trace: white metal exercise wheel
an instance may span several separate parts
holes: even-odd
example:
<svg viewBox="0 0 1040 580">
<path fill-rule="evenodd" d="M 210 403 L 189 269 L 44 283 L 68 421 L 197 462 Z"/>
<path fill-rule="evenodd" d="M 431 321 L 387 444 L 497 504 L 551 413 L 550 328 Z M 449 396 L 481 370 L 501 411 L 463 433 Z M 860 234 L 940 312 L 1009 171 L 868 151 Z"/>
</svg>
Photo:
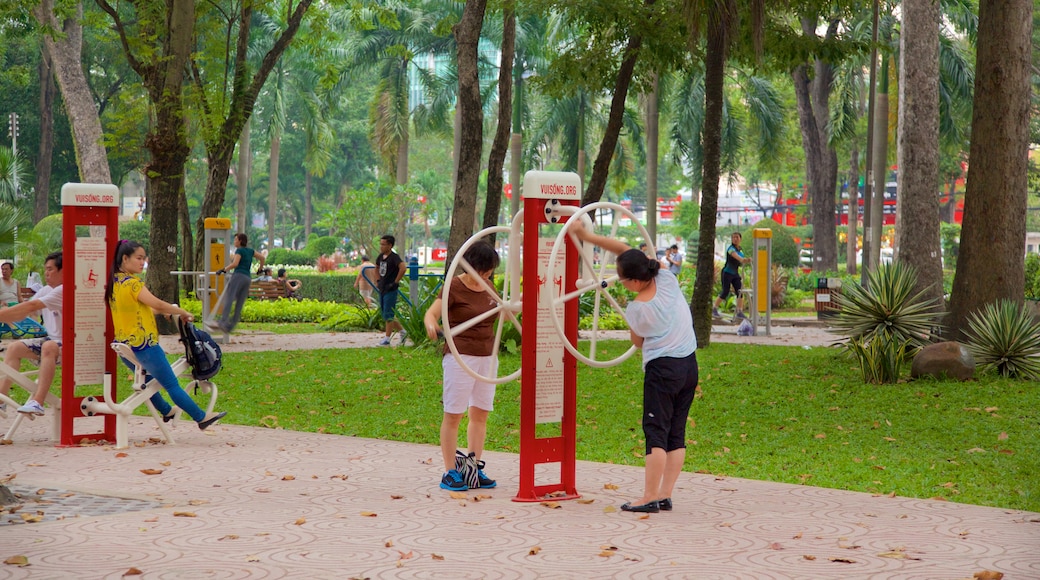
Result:
<svg viewBox="0 0 1040 580">
<path fill-rule="evenodd" d="M 507 323 L 513 324 L 518 333 L 522 335 L 522 327 L 517 315 L 522 309 L 520 282 L 520 247 L 522 243 L 519 230 L 522 223 L 522 211 L 514 218 L 512 227 L 494 226 L 483 229 L 472 236 L 460 247 L 446 273 L 442 294 L 441 324 L 444 330 L 444 338 L 450 351 L 464 371 L 475 379 L 494 384 L 503 384 L 517 379 L 521 373 L 521 368 L 505 376 L 483 376 L 471 368 L 464 362 L 457 349 L 453 337 L 454 333 L 460 333 L 494 316 L 498 317 L 492 349 L 492 353 L 497 353 L 500 347 L 503 330 Z M 493 297 L 497 305 L 487 312 L 454 327 L 450 325 L 448 317 L 448 300 L 452 281 L 459 266 L 473 278 L 479 280 L 485 291 Z M 464 257 L 465 252 L 474 244 L 491 234 L 509 233 L 509 252 L 507 256 L 502 295 L 497 294 L 486 279 L 482 279 Z"/>
<path fill-rule="evenodd" d="M 653 241 L 646 230 L 631 211 L 617 204 L 606 202 L 597 202 L 578 208 L 573 208 L 573 212 L 558 234 L 549 257 L 549 271 L 553 271 L 560 256 L 565 250 L 567 237 L 579 247 L 579 273 L 574 290 L 553 300 L 550 318 L 566 349 L 577 359 L 592 367 L 602 368 L 619 364 L 631 356 L 637 349 L 634 345 L 621 355 L 612 359 L 597 360 L 597 344 L 600 339 L 599 321 L 601 308 L 604 300 L 628 324 L 624 309 L 608 292 L 609 286 L 619 280 L 619 276 L 606 268 L 606 260 L 601 259 L 598 268 L 594 261 L 592 244 L 584 244 L 572 235 L 572 224 L 580 220 L 586 228 L 592 229 L 594 225 L 589 216 L 601 208 L 620 213 L 632 220 L 645 240 L 650 252 L 655 252 Z M 589 350 L 587 355 L 577 349 L 577 345 L 567 340 L 563 325 L 562 306 L 569 300 L 579 300 L 586 292 L 595 292 Z M 615 219 L 608 237 L 617 237 L 617 219 Z M 568 207 L 561 210 L 566 213 L 572 209 Z"/>
</svg>

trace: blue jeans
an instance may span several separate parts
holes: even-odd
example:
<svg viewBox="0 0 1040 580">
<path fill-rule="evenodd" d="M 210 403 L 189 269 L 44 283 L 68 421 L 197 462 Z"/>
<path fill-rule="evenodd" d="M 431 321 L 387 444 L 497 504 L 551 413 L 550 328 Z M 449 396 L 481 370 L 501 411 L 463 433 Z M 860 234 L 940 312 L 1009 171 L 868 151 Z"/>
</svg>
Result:
<svg viewBox="0 0 1040 580">
<path fill-rule="evenodd" d="M 181 386 L 161 346 L 147 346 L 133 352 L 146 372 L 146 382 L 155 378 L 169 395 L 175 405 L 187 413 L 197 422 L 202 421 L 206 414 L 187 393 Z M 172 409 L 171 405 L 167 403 L 160 393 L 156 392 L 149 400 L 161 415 L 168 415 Z M 123 358 L 123 363 L 133 371 L 134 366 Z"/>
</svg>

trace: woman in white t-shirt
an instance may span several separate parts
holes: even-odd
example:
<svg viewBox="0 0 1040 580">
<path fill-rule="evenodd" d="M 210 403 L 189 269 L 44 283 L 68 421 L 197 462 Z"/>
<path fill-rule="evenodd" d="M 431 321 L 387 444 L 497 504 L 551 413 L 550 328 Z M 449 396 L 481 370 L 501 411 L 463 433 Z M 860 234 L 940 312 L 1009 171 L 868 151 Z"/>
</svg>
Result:
<svg viewBox="0 0 1040 580">
<path fill-rule="evenodd" d="M 685 461 L 685 427 L 698 382 L 697 345 L 691 314 L 675 275 L 662 266 L 659 261 L 614 239 L 592 233 L 576 222 L 572 230 L 578 239 L 594 244 L 617 255 L 616 265 L 620 284 L 637 295 L 626 308 L 631 340 L 643 353 L 644 384 L 642 425 L 646 442 L 644 495 L 637 501 L 623 504 L 621 510 L 644 513 L 654 513 L 672 510 L 672 492 Z"/>
</svg>

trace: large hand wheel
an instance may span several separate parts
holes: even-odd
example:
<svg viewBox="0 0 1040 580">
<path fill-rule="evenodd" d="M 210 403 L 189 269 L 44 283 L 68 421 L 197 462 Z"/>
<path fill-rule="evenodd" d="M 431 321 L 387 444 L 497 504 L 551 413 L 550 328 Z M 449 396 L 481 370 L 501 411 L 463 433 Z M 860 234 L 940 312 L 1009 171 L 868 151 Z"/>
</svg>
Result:
<svg viewBox="0 0 1040 580">
<path fill-rule="evenodd" d="M 520 254 L 519 227 L 523 219 L 514 219 L 514 228 L 499 226 L 488 227 L 475 234 L 459 248 L 446 274 L 442 295 L 441 323 L 444 331 L 444 337 L 450 351 L 464 371 L 477 380 L 495 384 L 502 384 L 517 379 L 521 372 L 520 368 L 506 376 L 488 376 L 479 374 L 464 362 L 457 349 L 453 336 L 466 330 L 493 316 L 498 316 L 492 348 L 493 354 L 498 352 L 504 327 L 508 323 L 513 324 L 517 331 L 522 334 L 521 324 L 516 315 L 522 309 L 518 284 L 519 280 Z M 497 305 L 488 312 L 453 327 L 448 320 L 448 300 L 452 281 L 459 266 L 473 278 L 479 280 L 487 293 L 493 297 Z M 465 253 L 471 246 L 490 234 L 510 233 L 509 255 L 507 256 L 502 296 L 498 295 L 485 279 L 480 279 L 478 274 L 464 258 Z"/>
<path fill-rule="evenodd" d="M 631 211 L 619 205 L 607 202 L 598 202 L 576 209 L 558 234 L 549 257 L 548 272 L 555 272 L 557 262 L 566 250 L 566 240 L 569 235 L 571 242 L 579 247 L 579 272 L 575 290 L 553 299 L 550 318 L 565 348 L 577 359 L 592 367 L 607 367 L 622 363 L 638 349 L 633 345 L 622 355 L 612 359 L 597 359 L 597 344 L 600 339 L 599 320 L 601 308 L 604 301 L 627 322 L 624 310 L 607 290 L 619 278 L 615 271 L 606 269 L 606 260 L 601 258 L 599 266 L 595 264 L 591 244 L 585 244 L 571 235 L 572 225 L 580 219 L 590 230 L 594 225 L 588 215 L 600 209 L 609 209 L 629 217 L 636 224 L 650 251 L 655 252 L 653 242 L 646 230 Z M 578 300 L 587 292 L 595 292 L 591 332 L 588 354 L 579 351 L 576 343 L 572 344 L 565 334 L 563 316 L 565 302 Z M 609 237 L 616 237 L 618 225 L 615 218 Z"/>
</svg>

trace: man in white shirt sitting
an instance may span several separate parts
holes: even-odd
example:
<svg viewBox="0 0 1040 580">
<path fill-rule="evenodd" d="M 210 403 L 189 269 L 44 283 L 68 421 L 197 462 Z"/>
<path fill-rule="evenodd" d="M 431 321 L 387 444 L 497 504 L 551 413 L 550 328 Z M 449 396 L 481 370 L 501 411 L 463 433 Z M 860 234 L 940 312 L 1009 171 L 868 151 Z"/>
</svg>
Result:
<svg viewBox="0 0 1040 580">
<path fill-rule="evenodd" d="M 39 289 L 32 299 L 14 306 L 0 310 L 0 322 L 17 322 L 39 311 L 43 318 L 43 324 L 47 331 L 47 337 L 17 341 L 8 347 L 3 362 L 18 372 L 23 359 L 34 360 L 39 366 L 39 372 L 37 376 L 37 390 L 26 404 L 17 409 L 19 413 L 27 414 L 31 419 L 44 414 L 43 404 L 49 392 L 61 354 L 63 285 L 62 264 L 62 251 L 49 254 L 45 260 L 44 275 L 47 285 Z M 0 382 L 0 393 L 7 395 L 10 389 L 11 379 L 4 375 Z M 6 410 L 6 405 L 0 401 L 0 411 Z"/>
</svg>

